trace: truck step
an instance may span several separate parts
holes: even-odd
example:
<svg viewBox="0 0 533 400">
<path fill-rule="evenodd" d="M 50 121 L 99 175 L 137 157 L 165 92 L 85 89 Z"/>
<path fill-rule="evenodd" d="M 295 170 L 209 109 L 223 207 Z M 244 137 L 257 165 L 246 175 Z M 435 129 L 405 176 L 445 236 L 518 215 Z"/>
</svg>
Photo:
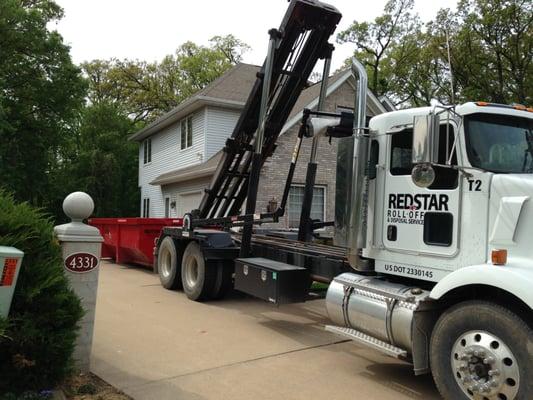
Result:
<svg viewBox="0 0 533 400">
<path fill-rule="evenodd" d="M 394 346 L 364 333 L 351 328 L 330 325 L 326 325 L 325 329 L 330 332 L 337 334 L 369 347 L 373 348 L 383 353 L 396 358 L 405 359 L 408 355 L 407 351 Z"/>
</svg>

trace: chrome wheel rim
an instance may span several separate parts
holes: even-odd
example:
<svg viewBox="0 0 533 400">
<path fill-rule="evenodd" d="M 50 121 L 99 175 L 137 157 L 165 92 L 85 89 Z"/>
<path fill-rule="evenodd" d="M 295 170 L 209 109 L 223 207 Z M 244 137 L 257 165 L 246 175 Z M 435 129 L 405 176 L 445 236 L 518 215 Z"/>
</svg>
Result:
<svg viewBox="0 0 533 400">
<path fill-rule="evenodd" d="M 171 276 L 172 268 L 172 260 L 171 253 L 168 249 L 164 248 L 163 249 L 162 253 L 159 257 L 161 258 L 160 271 L 164 278 L 168 278 Z"/>
<path fill-rule="evenodd" d="M 188 287 L 192 288 L 192 287 L 196 286 L 198 279 L 199 273 L 198 268 L 198 264 L 196 258 L 192 256 L 189 256 L 186 261 L 185 264 L 185 279 Z"/>
<path fill-rule="evenodd" d="M 467 397 L 474 400 L 514 400 L 519 390 L 519 367 L 517 359 L 505 342 L 495 335 L 484 331 L 469 331 L 459 337 L 454 344 L 452 348 L 451 361 L 452 369 L 456 382 Z"/>
</svg>

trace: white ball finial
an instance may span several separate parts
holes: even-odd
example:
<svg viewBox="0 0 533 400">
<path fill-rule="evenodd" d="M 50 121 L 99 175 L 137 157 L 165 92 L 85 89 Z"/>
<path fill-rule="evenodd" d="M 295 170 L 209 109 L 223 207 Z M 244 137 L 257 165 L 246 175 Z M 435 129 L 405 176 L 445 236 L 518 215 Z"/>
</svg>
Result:
<svg viewBox="0 0 533 400">
<path fill-rule="evenodd" d="M 86 193 L 79 191 L 70 194 L 64 199 L 63 204 L 63 209 L 66 215 L 73 221 L 81 221 L 86 218 L 90 216 L 94 210 L 94 203 L 92 198 Z"/>
</svg>

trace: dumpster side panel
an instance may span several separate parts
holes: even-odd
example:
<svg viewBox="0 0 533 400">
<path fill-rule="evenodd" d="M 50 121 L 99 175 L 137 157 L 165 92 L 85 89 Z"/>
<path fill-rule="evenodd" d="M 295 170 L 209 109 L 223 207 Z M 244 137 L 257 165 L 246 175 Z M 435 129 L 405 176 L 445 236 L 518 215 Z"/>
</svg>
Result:
<svg viewBox="0 0 533 400">
<path fill-rule="evenodd" d="M 155 240 L 160 234 L 163 227 L 168 226 L 182 226 L 182 219 L 158 218 L 93 218 L 89 220 L 89 224 L 98 228 L 104 239 L 102 250 L 102 257 L 110 257 L 117 263 L 130 263 L 142 265 L 151 268 L 153 264 L 153 252 Z"/>
<path fill-rule="evenodd" d="M 117 219 L 111 218 L 94 218 L 89 220 L 89 224 L 98 228 L 101 235 L 104 239 L 101 248 L 101 258 L 110 258 L 115 259 L 116 246 L 118 242 L 118 224 L 116 223 Z"/>
</svg>

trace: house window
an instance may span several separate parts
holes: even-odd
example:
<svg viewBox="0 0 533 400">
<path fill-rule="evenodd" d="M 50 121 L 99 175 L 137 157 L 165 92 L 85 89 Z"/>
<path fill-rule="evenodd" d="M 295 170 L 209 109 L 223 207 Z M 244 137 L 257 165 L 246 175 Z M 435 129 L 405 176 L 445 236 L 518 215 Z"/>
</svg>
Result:
<svg viewBox="0 0 533 400">
<path fill-rule="evenodd" d="M 147 138 L 149 139 L 144 140 L 143 145 L 143 158 L 144 164 L 151 163 L 152 153 L 151 138 Z"/>
<path fill-rule="evenodd" d="M 180 125 L 181 139 L 181 149 L 185 149 L 191 147 L 193 143 L 193 135 L 192 116 L 189 116 L 181 121 Z"/>
<path fill-rule="evenodd" d="M 295 185 L 290 188 L 288 203 L 289 228 L 295 228 L 299 226 L 302 205 L 304 194 L 304 186 L 299 186 Z M 310 215 L 311 219 L 323 221 L 325 220 L 325 187 L 315 186 L 313 190 L 313 197 L 311 211 Z"/>
<path fill-rule="evenodd" d="M 150 199 L 148 198 L 144 198 L 143 200 L 143 204 L 142 217 L 145 218 L 149 218 L 150 216 Z"/>
</svg>

